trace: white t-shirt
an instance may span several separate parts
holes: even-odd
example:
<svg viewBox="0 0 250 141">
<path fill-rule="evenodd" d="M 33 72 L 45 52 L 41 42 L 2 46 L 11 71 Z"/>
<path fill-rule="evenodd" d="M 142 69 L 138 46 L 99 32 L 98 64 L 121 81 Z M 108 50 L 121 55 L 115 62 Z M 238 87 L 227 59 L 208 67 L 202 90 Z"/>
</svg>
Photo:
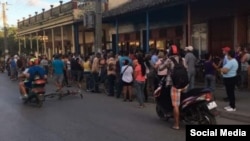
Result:
<svg viewBox="0 0 250 141">
<path fill-rule="evenodd" d="M 126 66 L 122 66 L 121 71 L 122 72 L 124 72 L 122 76 L 122 81 L 126 82 L 127 83 L 131 83 L 133 80 L 133 70 L 132 66 L 125 65 Z M 128 66 L 128 68 L 126 67 Z M 124 71 L 125 69 L 125 73 Z"/>
</svg>

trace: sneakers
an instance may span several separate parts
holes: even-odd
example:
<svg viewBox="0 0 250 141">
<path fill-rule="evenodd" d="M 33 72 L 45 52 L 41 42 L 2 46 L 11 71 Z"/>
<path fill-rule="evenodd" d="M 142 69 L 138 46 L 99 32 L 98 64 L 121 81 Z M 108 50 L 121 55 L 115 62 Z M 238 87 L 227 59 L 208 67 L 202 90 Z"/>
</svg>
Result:
<svg viewBox="0 0 250 141">
<path fill-rule="evenodd" d="M 231 108 L 230 106 L 227 106 L 223 108 L 226 109 L 224 110 Z"/>
<path fill-rule="evenodd" d="M 233 112 L 236 111 L 236 108 L 233 108 L 229 106 L 227 106 L 223 108 L 225 109 L 225 110 L 229 112 Z"/>
</svg>

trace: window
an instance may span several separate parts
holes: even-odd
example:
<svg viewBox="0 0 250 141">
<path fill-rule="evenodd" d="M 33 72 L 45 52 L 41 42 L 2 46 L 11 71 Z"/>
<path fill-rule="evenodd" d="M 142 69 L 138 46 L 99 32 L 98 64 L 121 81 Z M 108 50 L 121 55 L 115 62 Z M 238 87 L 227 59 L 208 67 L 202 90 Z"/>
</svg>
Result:
<svg viewBox="0 0 250 141">
<path fill-rule="evenodd" d="M 194 49 L 196 49 L 198 52 L 198 57 L 201 58 L 202 58 L 202 55 L 207 52 L 208 48 L 208 36 L 207 38 L 208 31 L 207 33 L 208 29 L 208 28 L 206 23 L 202 23 L 204 24 L 196 24 L 192 26 L 192 42 Z"/>
</svg>

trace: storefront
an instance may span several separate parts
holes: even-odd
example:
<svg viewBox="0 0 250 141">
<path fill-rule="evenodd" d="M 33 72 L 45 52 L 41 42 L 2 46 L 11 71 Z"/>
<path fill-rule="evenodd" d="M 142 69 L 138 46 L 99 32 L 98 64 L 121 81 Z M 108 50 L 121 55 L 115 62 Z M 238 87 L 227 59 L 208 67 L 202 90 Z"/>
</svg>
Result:
<svg viewBox="0 0 250 141">
<path fill-rule="evenodd" d="M 139 49 L 140 49 L 140 32 L 138 31 L 134 31 L 136 32 L 126 33 L 119 34 L 119 43 L 118 41 L 119 50 L 122 51 L 134 52 Z"/>
</svg>

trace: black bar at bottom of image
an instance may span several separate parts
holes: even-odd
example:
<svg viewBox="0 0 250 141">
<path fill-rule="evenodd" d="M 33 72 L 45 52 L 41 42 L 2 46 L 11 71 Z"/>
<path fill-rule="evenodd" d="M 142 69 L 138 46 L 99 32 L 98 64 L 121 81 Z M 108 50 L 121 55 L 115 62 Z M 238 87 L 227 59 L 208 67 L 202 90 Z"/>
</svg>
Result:
<svg viewBox="0 0 250 141">
<path fill-rule="evenodd" d="M 202 139 L 218 139 L 240 139 L 240 141 L 249 141 L 250 139 L 250 125 L 187 125 L 186 128 L 186 141 L 194 141 Z"/>
</svg>

